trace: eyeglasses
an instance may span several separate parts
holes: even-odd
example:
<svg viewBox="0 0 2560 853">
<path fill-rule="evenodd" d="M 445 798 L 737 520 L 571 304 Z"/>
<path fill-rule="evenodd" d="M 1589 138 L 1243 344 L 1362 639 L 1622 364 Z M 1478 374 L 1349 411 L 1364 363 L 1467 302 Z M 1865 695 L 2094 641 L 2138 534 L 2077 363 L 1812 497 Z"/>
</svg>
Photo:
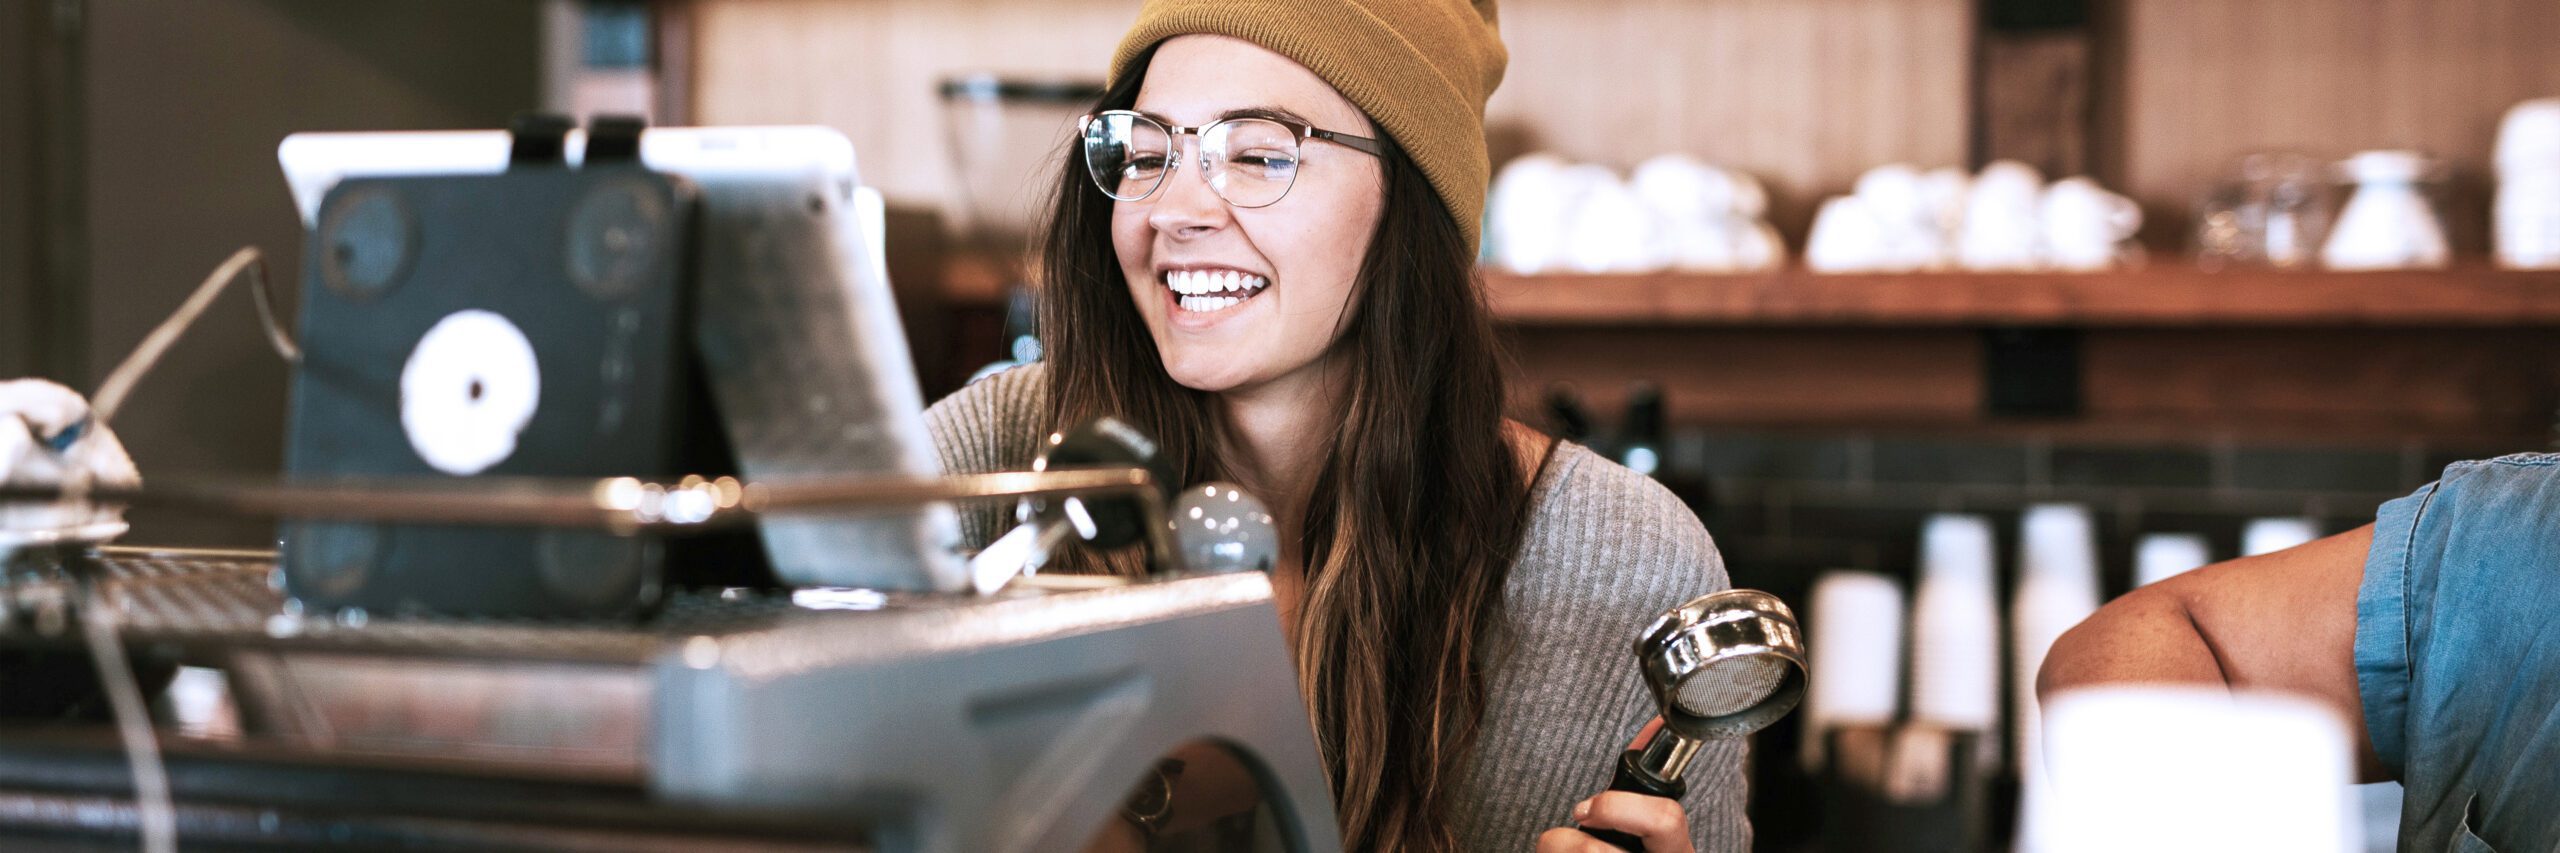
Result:
<svg viewBox="0 0 2560 853">
<path fill-rule="evenodd" d="M 1197 138 L 1200 168 L 1208 185 L 1222 198 L 1236 207 L 1259 208 L 1278 202 L 1291 188 L 1301 169 L 1301 139 L 1325 140 L 1376 156 L 1383 154 L 1378 140 L 1270 117 L 1232 117 L 1197 127 L 1169 126 L 1139 112 L 1112 109 L 1079 119 L 1085 166 L 1098 188 L 1117 201 L 1139 201 L 1152 195 L 1178 167 L 1174 137 L 1191 135 Z"/>
</svg>

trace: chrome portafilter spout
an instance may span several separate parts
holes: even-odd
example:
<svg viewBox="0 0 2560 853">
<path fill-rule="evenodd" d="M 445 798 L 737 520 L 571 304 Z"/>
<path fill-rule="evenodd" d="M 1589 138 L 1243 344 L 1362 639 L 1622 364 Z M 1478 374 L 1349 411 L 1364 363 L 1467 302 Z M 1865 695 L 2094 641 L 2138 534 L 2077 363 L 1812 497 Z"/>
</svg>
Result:
<svg viewBox="0 0 2560 853">
<path fill-rule="evenodd" d="M 1645 747 L 1625 751 L 1618 760 L 1610 789 L 1678 799 L 1686 795 L 1685 769 L 1710 740 L 1745 737 L 1781 719 L 1801 702 L 1807 685 L 1807 667 L 1800 629 L 1790 609 L 1778 597 L 1755 590 L 1729 590 L 1701 596 L 1670 610 L 1645 630 L 1633 646 L 1639 669 L 1660 710 L 1665 725 Z M 1624 850 L 1643 850 L 1639 838 L 1609 830 L 1588 830 L 1593 835 Z"/>
</svg>

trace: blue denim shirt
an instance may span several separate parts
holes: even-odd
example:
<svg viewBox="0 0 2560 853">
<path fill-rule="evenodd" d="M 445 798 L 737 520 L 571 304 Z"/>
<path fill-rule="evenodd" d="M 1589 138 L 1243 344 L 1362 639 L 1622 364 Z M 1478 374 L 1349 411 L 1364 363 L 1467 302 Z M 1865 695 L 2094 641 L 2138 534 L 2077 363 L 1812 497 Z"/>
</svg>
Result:
<svg viewBox="0 0 2560 853">
<path fill-rule="evenodd" d="M 2368 734 L 2380 758 L 2407 788 L 2399 839 L 2402 851 L 2560 851 L 2560 454 L 2526 454 L 2448 466 L 2439 481 L 2381 506 L 2358 598 L 2354 658 Z"/>
</svg>

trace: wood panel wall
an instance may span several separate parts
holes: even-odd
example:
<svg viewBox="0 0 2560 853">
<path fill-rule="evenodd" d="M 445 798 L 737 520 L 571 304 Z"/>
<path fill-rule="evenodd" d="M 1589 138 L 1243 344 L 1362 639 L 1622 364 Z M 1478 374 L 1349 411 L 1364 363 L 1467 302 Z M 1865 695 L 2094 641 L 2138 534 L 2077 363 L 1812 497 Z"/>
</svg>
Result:
<svg viewBox="0 0 2560 853">
<path fill-rule="evenodd" d="M 1684 151 L 1753 172 L 1771 185 L 1781 226 L 1799 240 L 1819 197 L 1845 189 L 1866 167 L 1898 160 L 1930 165 L 1959 163 L 1965 155 L 1970 0 L 1511 0 L 1502 4 L 1504 34 L 1512 56 L 1506 81 L 1489 106 L 1489 133 L 1498 160 L 1534 147 L 1625 169 L 1656 153 Z M 696 120 L 711 123 L 819 122 L 843 129 L 855 140 L 868 179 L 904 204 L 940 204 L 951 185 L 935 85 L 962 70 L 1097 77 L 1139 5 L 1133 0 L 696 0 L 691 19 L 699 49 L 691 66 Z"/>
<path fill-rule="evenodd" d="M 1100 79 L 1112 48 L 1137 11 L 1136 0 L 696 0 L 690 16 L 697 48 L 691 70 L 694 120 L 706 124 L 818 123 L 839 128 L 853 140 L 865 179 L 902 206 L 943 207 L 955 190 L 938 83 L 958 73 L 988 71 L 1011 76 Z"/>
<path fill-rule="evenodd" d="M 2257 149 L 2293 149 L 2324 156 L 2341 156 L 2370 148 L 2413 147 L 2447 158 L 2455 169 L 2450 215 L 2458 253 L 2484 254 L 2490 158 L 2497 123 L 2508 106 L 2531 97 L 2560 95 L 2560 3 L 2552 0 L 2115 0 L 2112 18 L 2101 27 L 2112 62 L 2101 96 L 2100 163 L 2111 181 L 2127 188 L 2147 207 L 2151 245 L 2183 249 L 2194 202 L 2231 157 Z"/>
<path fill-rule="evenodd" d="M 1626 169 L 1654 154 L 1678 150 L 1758 175 L 1771 189 L 1776 223 L 1799 242 L 1821 197 L 1845 191 L 1868 167 L 1897 161 L 1929 166 L 1961 164 L 1966 156 L 1972 3 L 1964 0 L 1515 0 L 1503 4 L 1505 38 L 1513 53 L 1509 75 L 1487 110 L 1499 143 L 1504 132 L 1519 133 L 1533 146 Z"/>
</svg>

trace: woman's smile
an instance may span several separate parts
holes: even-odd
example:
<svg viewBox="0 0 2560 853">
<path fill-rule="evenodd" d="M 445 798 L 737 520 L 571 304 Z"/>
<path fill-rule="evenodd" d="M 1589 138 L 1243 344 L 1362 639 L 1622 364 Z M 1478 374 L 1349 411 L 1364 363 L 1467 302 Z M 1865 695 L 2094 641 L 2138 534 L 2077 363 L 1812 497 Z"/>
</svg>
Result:
<svg viewBox="0 0 2560 853">
<path fill-rule="evenodd" d="M 1194 329 L 1212 326 L 1240 313 L 1245 305 L 1270 288 L 1270 278 L 1233 268 L 1203 266 L 1164 270 L 1159 276 L 1168 305 L 1168 317 L 1177 327 Z"/>
</svg>

